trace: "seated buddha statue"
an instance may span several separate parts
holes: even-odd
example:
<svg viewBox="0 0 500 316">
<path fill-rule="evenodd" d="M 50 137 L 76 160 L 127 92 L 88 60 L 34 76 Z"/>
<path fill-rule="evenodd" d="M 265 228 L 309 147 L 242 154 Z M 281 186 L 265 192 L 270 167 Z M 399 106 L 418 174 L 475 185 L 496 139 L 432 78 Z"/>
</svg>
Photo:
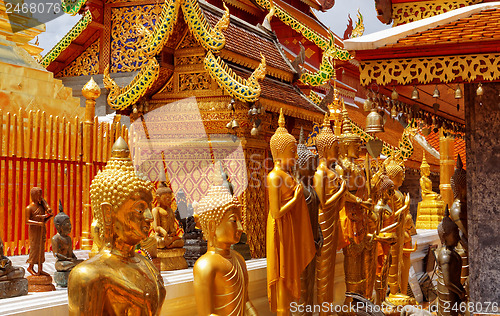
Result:
<svg viewBox="0 0 500 316">
<path fill-rule="evenodd" d="M 136 245 L 147 237 L 153 217 L 150 210 L 153 197 L 151 192 L 153 188 L 150 182 L 144 177 L 135 173 L 127 143 L 121 136 L 112 147 L 111 157 L 104 169 L 97 174 L 92 182 L 90 190 L 92 208 L 94 213 L 94 231 L 102 246 L 97 254 L 90 259 L 78 265 L 71 271 L 68 282 L 68 295 L 69 315 L 158 315 L 166 295 L 162 277 L 151 261 L 145 257 L 135 252 Z"/>
<path fill-rule="evenodd" d="M 418 203 L 417 216 L 417 229 L 436 229 L 444 215 L 444 202 L 441 197 L 441 195 L 433 191 L 432 190 L 432 182 L 429 178 L 430 174 L 430 167 L 426 160 L 424 152 L 422 163 L 420 168 L 421 172 L 420 184 L 421 188 L 422 201 Z"/>
<path fill-rule="evenodd" d="M 54 280 L 56 284 L 63 287 L 67 287 L 67 282 L 70 271 L 79 263 L 83 262 L 83 260 L 77 258 L 73 251 L 72 241 L 69 235 L 72 228 L 70 218 L 63 210 L 61 200 L 59 206 L 59 213 L 54 218 L 54 222 L 57 234 L 53 236 L 51 240 L 52 244 L 52 250 L 56 261 L 55 265 L 56 271 L 54 274 Z"/>
<path fill-rule="evenodd" d="M 198 259 L 193 267 L 195 297 L 197 303 L 198 315 L 202 316 L 229 315 L 239 316 L 250 315 L 258 315 L 248 296 L 248 274 L 244 258 L 236 251 L 231 249 L 231 246 L 239 241 L 243 230 L 241 219 L 241 205 L 236 197 L 232 196 L 227 187 L 223 185 L 221 176 L 214 176 L 214 181 L 207 194 L 196 206 L 195 211 L 198 221 L 202 228 L 204 238 L 207 239 L 207 252 Z"/>
<path fill-rule="evenodd" d="M 152 228 L 153 228 L 157 243 L 157 247 L 160 249 L 181 248 L 184 246 L 184 242 L 182 238 L 184 232 L 180 226 L 171 207 L 173 192 L 163 181 L 159 186 L 156 192 L 157 196 L 157 200 L 159 205 L 152 210 L 153 218 Z"/>
<path fill-rule="evenodd" d="M 20 267 L 13 267 L 11 260 L 4 255 L 4 245 L 2 239 L 0 239 L 0 298 L 5 298 L 17 296 L 24 295 L 28 294 L 28 281 L 24 277 L 25 272 L 24 268 Z"/>
</svg>

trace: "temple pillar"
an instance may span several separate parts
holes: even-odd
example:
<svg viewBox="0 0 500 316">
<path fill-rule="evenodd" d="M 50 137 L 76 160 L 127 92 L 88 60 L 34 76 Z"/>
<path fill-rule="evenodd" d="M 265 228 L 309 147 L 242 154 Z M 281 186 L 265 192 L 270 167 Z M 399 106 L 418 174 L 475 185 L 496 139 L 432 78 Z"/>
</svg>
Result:
<svg viewBox="0 0 500 316">
<path fill-rule="evenodd" d="M 443 129 L 441 128 L 439 133 L 440 141 L 440 186 L 439 184 L 440 193 L 444 202 L 446 203 L 450 208 L 453 202 L 453 192 L 451 186 L 451 177 L 454 172 L 455 163 L 454 156 L 454 137 L 448 137 L 443 134 Z"/>
<path fill-rule="evenodd" d="M 500 229 L 500 192 L 499 188 L 500 178 L 500 140 L 499 136 L 500 124 L 500 83 L 483 83 L 484 94 L 481 98 L 476 95 L 477 84 L 465 84 L 466 151 L 468 230 L 470 275 L 469 279 L 471 302 L 482 303 L 484 308 L 489 302 L 497 304 L 500 300 L 500 237 L 498 233 Z"/>
</svg>

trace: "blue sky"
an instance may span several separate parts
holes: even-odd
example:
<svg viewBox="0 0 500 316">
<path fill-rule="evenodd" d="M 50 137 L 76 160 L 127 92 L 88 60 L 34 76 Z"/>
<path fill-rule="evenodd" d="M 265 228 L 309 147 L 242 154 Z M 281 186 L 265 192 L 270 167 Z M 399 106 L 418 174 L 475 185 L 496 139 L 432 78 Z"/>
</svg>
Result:
<svg viewBox="0 0 500 316">
<path fill-rule="evenodd" d="M 342 38 L 348 22 L 348 14 L 350 14 L 354 22 L 356 21 L 357 11 L 359 9 L 364 18 L 365 34 L 376 32 L 390 27 L 379 22 L 376 16 L 374 0 L 336 0 L 334 7 L 325 13 L 321 12 L 317 12 L 318 18 L 335 33 Z M 79 15 L 74 16 L 64 15 L 54 20 L 46 23 L 46 31 L 39 36 L 40 47 L 44 48 L 42 55 L 46 54 L 77 22 L 81 16 Z"/>
</svg>

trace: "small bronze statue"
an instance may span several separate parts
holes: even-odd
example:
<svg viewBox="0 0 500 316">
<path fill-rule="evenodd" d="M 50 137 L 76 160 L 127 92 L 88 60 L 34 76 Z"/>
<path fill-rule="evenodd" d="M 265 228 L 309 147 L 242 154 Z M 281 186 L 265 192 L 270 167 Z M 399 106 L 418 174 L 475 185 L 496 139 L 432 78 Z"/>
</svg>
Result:
<svg viewBox="0 0 500 316">
<path fill-rule="evenodd" d="M 442 245 L 438 252 L 437 258 L 438 268 L 438 283 L 437 287 L 438 293 L 438 316 L 458 315 L 458 310 L 453 306 L 458 306 L 461 302 L 465 301 L 466 292 L 461 282 L 462 259 L 455 249 L 460 239 L 458 226 L 449 217 L 448 207 L 446 207 L 445 216 L 438 227 L 438 232 Z"/>
<path fill-rule="evenodd" d="M 32 203 L 26 207 L 26 222 L 29 227 L 29 240 L 30 244 L 29 257 L 27 261 L 29 264 L 27 271 L 32 275 L 28 277 L 29 287 L 29 291 L 40 292 L 56 290 L 52 282 L 52 277 L 47 273 L 43 271 L 43 263 L 45 260 L 46 222 L 53 216 L 51 208 L 43 198 L 43 194 L 42 189 L 38 187 L 31 188 L 31 195 Z M 35 264 L 38 264 L 38 269 L 36 273 L 33 269 Z"/>
<path fill-rule="evenodd" d="M 28 281 L 24 277 L 25 272 L 23 267 L 16 267 L 12 266 L 11 260 L 7 258 L 4 254 L 4 245 L 2 240 L 0 238 L 0 298 L 6 298 L 24 295 L 28 294 Z"/>
<path fill-rule="evenodd" d="M 64 213 L 61 201 L 59 201 L 59 213 L 54 218 L 54 222 L 57 234 L 53 236 L 51 240 L 52 244 L 52 249 L 54 256 L 56 259 L 55 267 L 56 271 L 54 274 L 54 280 L 57 285 L 63 287 L 67 287 L 68 276 L 71 270 L 78 264 L 85 260 L 78 259 L 73 252 L 71 237 L 69 235 L 72 229 L 70 218 L 67 214 Z"/>
</svg>

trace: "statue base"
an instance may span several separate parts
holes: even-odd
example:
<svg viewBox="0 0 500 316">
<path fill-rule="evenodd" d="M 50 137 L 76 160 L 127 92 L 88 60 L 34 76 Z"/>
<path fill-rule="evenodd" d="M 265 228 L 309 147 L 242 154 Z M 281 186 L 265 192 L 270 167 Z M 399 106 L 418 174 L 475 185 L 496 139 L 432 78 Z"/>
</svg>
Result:
<svg viewBox="0 0 500 316">
<path fill-rule="evenodd" d="M 160 261 L 160 271 L 169 271 L 173 270 L 186 269 L 188 265 L 184 256 L 186 250 L 183 248 L 175 248 L 171 249 L 158 249 L 157 257 Z"/>
<path fill-rule="evenodd" d="M 68 282 L 68 278 L 71 271 L 55 271 L 53 277 L 55 282 L 57 286 L 62 287 L 67 287 Z"/>
<path fill-rule="evenodd" d="M 390 305 L 399 306 L 413 305 L 417 305 L 418 304 L 414 297 L 399 293 L 397 294 L 391 294 L 387 297 L 385 301 Z"/>
<path fill-rule="evenodd" d="M 193 267 L 197 259 L 207 252 L 207 241 L 202 239 L 202 235 L 201 231 L 199 232 L 192 232 L 184 234 L 185 240 L 184 250 L 186 251 L 184 257 L 187 262 L 189 267 Z"/>
<path fill-rule="evenodd" d="M 0 299 L 8 298 L 13 297 L 25 295 L 29 294 L 28 293 L 28 280 L 24 278 L 21 278 L 17 279 L 3 281 L 0 281 Z"/>
<path fill-rule="evenodd" d="M 436 229 L 443 218 L 444 217 L 445 205 L 444 201 L 440 200 L 430 200 L 428 201 L 422 201 L 418 203 L 416 226 L 417 229 Z"/>
<path fill-rule="evenodd" d="M 55 291 L 55 287 L 52 283 L 52 278 L 51 276 L 43 275 L 32 275 L 27 277 L 28 283 L 28 291 L 31 292 L 40 292 Z"/>
</svg>

